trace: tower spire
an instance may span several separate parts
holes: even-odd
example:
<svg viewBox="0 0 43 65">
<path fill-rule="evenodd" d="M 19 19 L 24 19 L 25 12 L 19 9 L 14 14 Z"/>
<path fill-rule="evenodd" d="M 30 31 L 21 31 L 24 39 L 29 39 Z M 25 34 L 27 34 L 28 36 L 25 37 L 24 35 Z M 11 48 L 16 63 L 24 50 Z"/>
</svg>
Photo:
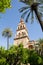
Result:
<svg viewBox="0 0 43 65">
<path fill-rule="evenodd" d="M 21 18 L 20 21 L 21 23 L 25 21 Z"/>
<path fill-rule="evenodd" d="M 27 29 L 23 19 L 20 19 L 20 23 L 19 23 L 16 31 L 16 35 L 14 39 L 14 45 L 18 45 L 22 42 L 24 47 L 26 47 L 27 44 L 29 40 L 28 35 Z"/>
</svg>

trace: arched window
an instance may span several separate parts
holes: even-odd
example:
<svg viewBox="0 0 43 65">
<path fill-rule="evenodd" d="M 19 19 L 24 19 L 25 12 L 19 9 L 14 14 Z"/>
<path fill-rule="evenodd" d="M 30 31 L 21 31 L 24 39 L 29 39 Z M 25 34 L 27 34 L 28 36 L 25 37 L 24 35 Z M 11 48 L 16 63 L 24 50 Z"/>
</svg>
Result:
<svg viewBox="0 0 43 65">
<path fill-rule="evenodd" d="M 20 31 L 18 35 L 20 38 Z"/>
<path fill-rule="evenodd" d="M 25 32 L 22 32 L 23 37 L 25 34 Z"/>
<path fill-rule="evenodd" d="M 29 48 L 32 49 L 33 49 L 33 45 L 29 45 Z"/>
<path fill-rule="evenodd" d="M 23 27 L 24 29 L 24 24 Z"/>
<path fill-rule="evenodd" d="M 19 34 L 20 36 L 20 33 Z"/>
<path fill-rule="evenodd" d="M 20 26 L 20 29 L 22 29 L 22 26 Z"/>
</svg>

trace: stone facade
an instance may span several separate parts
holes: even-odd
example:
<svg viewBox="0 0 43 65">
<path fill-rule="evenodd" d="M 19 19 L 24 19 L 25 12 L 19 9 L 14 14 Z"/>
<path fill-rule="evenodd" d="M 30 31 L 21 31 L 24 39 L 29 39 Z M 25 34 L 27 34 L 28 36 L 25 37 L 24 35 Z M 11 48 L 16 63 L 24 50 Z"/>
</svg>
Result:
<svg viewBox="0 0 43 65">
<path fill-rule="evenodd" d="M 34 48 L 34 44 L 35 42 L 34 41 L 30 41 L 29 37 L 28 36 L 28 32 L 25 24 L 23 20 L 24 19 L 21 19 L 19 24 L 18 25 L 16 32 L 16 34 L 14 40 L 14 45 L 19 45 L 21 42 L 23 44 L 24 48 L 31 48 L 29 49 Z"/>
</svg>

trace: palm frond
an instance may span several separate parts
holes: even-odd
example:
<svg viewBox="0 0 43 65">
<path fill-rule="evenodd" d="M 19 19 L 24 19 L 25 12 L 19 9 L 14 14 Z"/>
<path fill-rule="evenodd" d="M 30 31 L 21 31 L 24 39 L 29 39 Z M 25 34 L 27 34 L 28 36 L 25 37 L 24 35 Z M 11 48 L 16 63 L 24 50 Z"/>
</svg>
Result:
<svg viewBox="0 0 43 65">
<path fill-rule="evenodd" d="M 28 5 L 30 5 L 35 1 L 33 0 L 19 0 L 19 1 Z"/>
<path fill-rule="evenodd" d="M 42 18 L 43 15 L 40 11 L 39 14 Z"/>
<path fill-rule="evenodd" d="M 39 11 L 43 13 L 43 8 L 39 8 Z"/>
<path fill-rule="evenodd" d="M 38 6 L 39 11 L 43 12 L 43 5 L 39 5 L 41 6 Z"/>
<path fill-rule="evenodd" d="M 28 19 L 30 15 L 31 11 L 30 11 L 27 16 L 26 18 L 26 22 L 28 22 Z"/>
<path fill-rule="evenodd" d="M 27 13 L 28 13 L 30 9 L 28 10 L 26 10 L 21 16 L 21 18 L 24 18 Z"/>
<path fill-rule="evenodd" d="M 37 0 L 37 2 L 43 3 L 43 0 Z"/>
<path fill-rule="evenodd" d="M 40 16 L 37 10 L 35 11 L 34 11 L 37 17 L 42 30 L 43 32 L 43 21 L 42 21 Z"/>
<path fill-rule="evenodd" d="M 27 4 L 28 0 L 18 0 L 21 2 Z"/>
<path fill-rule="evenodd" d="M 23 7 L 18 10 L 21 12 L 22 12 L 27 9 L 31 7 L 27 6 L 25 7 Z"/>
<path fill-rule="evenodd" d="M 43 5 L 37 7 L 42 8 L 43 8 Z"/>
<path fill-rule="evenodd" d="M 33 23 L 34 15 L 33 17 L 33 12 L 32 10 L 31 19 L 31 23 Z"/>
<path fill-rule="evenodd" d="M 12 31 L 8 28 L 7 28 L 2 32 L 2 36 L 7 37 L 7 36 L 10 37 L 12 36 Z"/>
</svg>

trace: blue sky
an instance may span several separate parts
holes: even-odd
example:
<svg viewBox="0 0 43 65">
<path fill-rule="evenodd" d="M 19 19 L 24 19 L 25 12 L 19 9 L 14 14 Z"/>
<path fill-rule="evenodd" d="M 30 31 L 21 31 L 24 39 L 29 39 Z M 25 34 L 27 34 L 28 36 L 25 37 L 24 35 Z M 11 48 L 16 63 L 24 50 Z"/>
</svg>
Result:
<svg viewBox="0 0 43 65">
<path fill-rule="evenodd" d="M 23 5 L 24 7 L 24 4 L 19 2 L 17 1 L 19 0 L 12 0 L 11 4 L 12 6 L 12 8 L 11 9 L 7 9 L 5 13 L 3 14 L 0 13 L 0 46 L 2 46 L 6 47 L 7 45 L 6 41 L 7 39 L 3 37 L 2 36 L 2 31 L 6 28 L 10 28 L 11 29 L 13 33 L 12 38 L 10 38 L 10 45 L 12 45 L 14 41 L 14 38 L 16 33 L 17 25 L 19 24 L 21 17 L 21 15 L 18 9 L 20 9 Z M 27 27 L 30 40 L 36 40 L 40 38 L 43 38 L 43 33 L 39 24 L 37 20 L 35 19 L 34 18 L 34 23 L 32 24 L 31 25 L 30 20 L 29 18 L 28 23 L 25 23 Z M 24 20 L 25 22 L 25 19 Z"/>
</svg>

